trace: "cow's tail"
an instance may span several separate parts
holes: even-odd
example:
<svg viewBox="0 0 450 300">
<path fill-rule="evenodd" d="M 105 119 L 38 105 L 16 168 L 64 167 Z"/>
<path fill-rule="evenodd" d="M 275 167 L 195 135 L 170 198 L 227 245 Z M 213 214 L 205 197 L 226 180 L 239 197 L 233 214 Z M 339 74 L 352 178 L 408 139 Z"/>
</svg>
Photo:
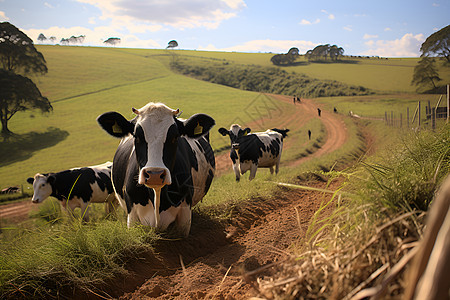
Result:
<svg viewBox="0 0 450 300">
<path fill-rule="evenodd" d="M 287 135 L 287 132 L 291 131 L 288 129 L 283 129 L 285 130 L 274 128 L 272 129 L 270 130 L 272 130 L 281 134 L 282 134 L 282 135 L 284 139 Z"/>
</svg>

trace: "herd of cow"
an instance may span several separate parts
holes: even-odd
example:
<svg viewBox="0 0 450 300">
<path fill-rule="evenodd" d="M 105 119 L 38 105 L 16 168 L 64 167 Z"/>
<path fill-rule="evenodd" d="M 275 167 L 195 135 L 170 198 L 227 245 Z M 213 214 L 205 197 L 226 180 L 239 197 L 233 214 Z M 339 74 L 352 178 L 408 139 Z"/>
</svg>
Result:
<svg viewBox="0 0 450 300">
<path fill-rule="evenodd" d="M 213 180 L 215 169 L 215 157 L 209 141 L 209 131 L 215 124 L 214 119 L 205 114 L 195 114 L 186 120 L 179 118 L 179 110 L 174 110 L 161 103 L 150 103 L 139 109 L 132 109 L 136 117 L 129 121 L 118 112 L 107 112 L 96 118 L 99 124 L 108 134 L 121 139 L 112 163 L 108 162 L 101 165 L 66 170 L 58 173 L 38 174 L 27 180 L 34 188 L 32 203 L 39 203 L 52 196 L 60 200 L 64 208 L 69 207 L 72 212 L 77 206 L 81 209 L 84 220 L 88 220 L 88 203 L 107 203 L 107 210 L 111 211 L 118 202 L 127 213 L 127 226 L 131 226 L 136 222 L 165 231 L 171 223 L 180 235 L 188 236 L 191 225 L 191 208 L 199 202 L 207 193 Z M 264 132 L 250 133 L 250 128 L 242 129 L 238 124 L 233 124 L 230 129 L 220 128 L 218 133 L 230 136 L 231 144 L 230 156 L 237 181 L 241 180 L 239 176 L 250 169 L 250 181 L 254 178 L 258 167 L 270 168 L 271 173 L 278 173 L 284 138 L 289 130 L 271 129 Z"/>
</svg>

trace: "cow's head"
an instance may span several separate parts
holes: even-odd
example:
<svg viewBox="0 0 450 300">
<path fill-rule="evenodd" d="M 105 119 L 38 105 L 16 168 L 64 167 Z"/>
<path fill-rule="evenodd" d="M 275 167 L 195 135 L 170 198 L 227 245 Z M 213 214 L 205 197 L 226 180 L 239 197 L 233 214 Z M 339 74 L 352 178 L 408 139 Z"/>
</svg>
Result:
<svg viewBox="0 0 450 300">
<path fill-rule="evenodd" d="M 149 103 L 140 109 L 133 108 L 132 111 L 136 114 L 136 118 L 130 121 L 126 120 L 122 115 L 116 112 L 110 112 L 100 115 L 97 120 L 101 127 L 111 135 L 121 138 L 131 136 L 134 140 L 134 148 L 139 169 L 139 174 L 138 183 L 146 186 L 150 188 L 159 189 L 172 183 L 171 172 L 175 163 L 175 159 L 178 143 L 178 138 L 183 135 L 193 138 L 197 138 L 202 136 L 209 132 L 215 122 L 210 116 L 203 114 L 196 114 L 185 120 L 181 120 L 177 118 L 179 110 L 174 110 L 161 103 Z"/>
<path fill-rule="evenodd" d="M 238 124 L 235 124 L 231 125 L 230 130 L 228 130 L 222 127 L 217 131 L 224 136 L 229 135 L 231 143 L 231 145 L 233 149 L 238 149 L 239 147 L 239 138 L 246 135 L 251 132 L 251 129 L 249 128 L 242 129 Z"/>
<path fill-rule="evenodd" d="M 37 173 L 34 177 L 35 178 L 31 177 L 27 179 L 27 182 L 33 185 L 34 193 L 31 201 L 34 203 L 40 203 L 50 196 L 51 195 L 53 191 L 52 184 L 53 184 L 55 180 L 55 176 L 54 176 L 50 174 L 41 174 Z"/>
</svg>

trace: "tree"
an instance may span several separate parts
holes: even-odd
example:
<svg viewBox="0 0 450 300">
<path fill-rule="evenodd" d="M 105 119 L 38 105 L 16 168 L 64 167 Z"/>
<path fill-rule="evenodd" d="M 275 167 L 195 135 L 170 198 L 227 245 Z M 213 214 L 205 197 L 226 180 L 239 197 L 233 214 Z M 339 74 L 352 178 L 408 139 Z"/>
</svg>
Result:
<svg viewBox="0 0 450 300">
<path fill-rule="evenodd" d="M 47 39 L 44 34 L 40 33 L 37 39 L 39 40 L 37 41 L 44 42 L 46 39 L 47 41 Z"/>
<path fill-rule="evenodd" d="M 114 46 L 119 43 L 120 43 L 121 39 L 116 37 L 111 37 L 109 38 L 102 43 L 112 45 Z"/>
<path fill-rule="evenodd" d="M 8 128 L 8 122 L 17 112 L 32 109 L 38 109 L 44 112 L 48 112 L 52 110 L 52 106 L 47 98 L 42 96 L 39 90 L 33 82 L 28 78 L 19 74 L 24 74 L 33 73 L 44 74 L 48 71 L 45 60 L 42 54 L 36 50 L 31 39 L 25 34 L 13 25 L 7 22 L 4 22 L 0 24 L 0 119 L 2 126 L 1 134 L 5 136 L 11 135 L 11 131 Z"/>
<path fill-rule="evenodd" d="M 168 47 L 167 45 L 166 49 L 169 48 L 174 48 L 178 46 L 178 44 L 176 40 L 172 40 L 168 43 Z"/>
<path fill-rule="evenodd" d="M 299 54 L 299 49 L 295 47 L 293 47 L 285 54 L 278 54 L 274 55 L 271 59 L 271 62 L 275 65 L 289 65 L 293 64 L 296 59 L 298 58 Z"/>
<path fill-rule="evenodd" d="M 35 48 L 32 40 L 25 34 L 16 27 L 8 22 L 2 22 L 0 25 L 0 67 L 6 70 L 16 73 L 26 74 L 29 73 L 37 73 L 44 74 L 48 72 L 45 59 L 41 53 Z"/>
<path fill-rule="evenodd" d="M 413 77 L 411 84 L 416 85 L 418 90 L 422 87 L 428 87 L 432 83 L 433 89 L 437 89 L 435 82 L 440 81 L 441 79 L 438 74 L 434 65 L 434 59 L 427 57 L 423 57 L 419 62 L 417 66 L 414 68 L 414 72 Z"/>
<path fill-rule="evenodd" d="M 446 58 L 447 62 L 450 62 L 450 25 L 445 27 L 429 36 L 421 46 L 420 50 L 422 53 L 421 57 L 438 56 Z"/>
<path fill-rule="evenodd" d="M 14 73 L 10 71 L 0 69 L 0 118 L 2 126 L 1 134 L 4 136 L 8 136 L 13 133 L 8 128 L 8 122 L 17 112 L 32 109 L 38 109 L 44 112 L 49 112 L 53 109 L 48 99 L 42 96 L 39 90 L 36 86 L 30 79 Z"/>
</svg>

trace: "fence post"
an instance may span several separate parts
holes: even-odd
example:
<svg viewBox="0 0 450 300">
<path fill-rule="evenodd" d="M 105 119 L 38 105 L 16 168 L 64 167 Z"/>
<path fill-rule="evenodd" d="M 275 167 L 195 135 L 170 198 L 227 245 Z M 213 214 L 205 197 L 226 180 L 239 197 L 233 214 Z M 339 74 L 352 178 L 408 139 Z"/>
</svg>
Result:
<svg viewBox="0 0 450 300">
<path fill-rule="evenodd" d="M 450 85 L 447 85 L 447 122 L 448 124 L 450 113 Z"/>
<path fill-rule="evenodd" d="M 432 108 L 431 117 L 431 121 L 433 131 L 434 130 L 436 126 L 436 108 Z"/>
<path fill-rule="evenodd" d="M 402 113 L 400 113 L 400 122 L 399 127 L 402 128 Z"/>
<path fill-rule="evenodd" d="M 421 103 L 419 100 L 418 105 L 418 127 L 420 130 L 421 124 Z"/>
<path fill-rule="evenodd" d="M 409 107 L 407 107 L 407 112 L 406 123 L 408 129 L 409 127 Z"/>
<path fill-rule="evenodd" d="M 385 111 L 385 124 L 388 125 L 388 122 L 387 111 Z"/>
</svg>

